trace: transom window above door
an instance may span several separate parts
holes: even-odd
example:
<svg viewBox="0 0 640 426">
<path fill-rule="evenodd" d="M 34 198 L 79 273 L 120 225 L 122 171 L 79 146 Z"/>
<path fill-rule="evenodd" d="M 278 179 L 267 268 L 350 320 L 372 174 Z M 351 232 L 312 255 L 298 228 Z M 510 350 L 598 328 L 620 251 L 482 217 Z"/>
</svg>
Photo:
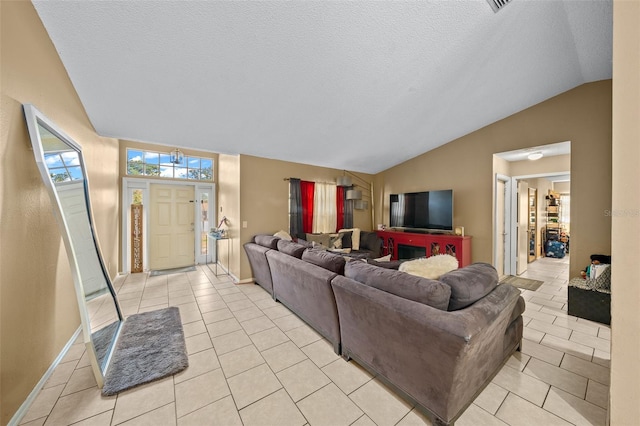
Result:
<svg viewBox="0 0 640 426">
<path fill-rule="evenodd" d="M 213 158 L 208 158 L 185 155 L 179 163 L 172 163 L 170 153 L 159 152 L 133 149 L 127 149 L 127 175 L 132 176 L 149 176 L 172 179 L 180 179 L 206 181 L 213 181 Z"/>
</svg>

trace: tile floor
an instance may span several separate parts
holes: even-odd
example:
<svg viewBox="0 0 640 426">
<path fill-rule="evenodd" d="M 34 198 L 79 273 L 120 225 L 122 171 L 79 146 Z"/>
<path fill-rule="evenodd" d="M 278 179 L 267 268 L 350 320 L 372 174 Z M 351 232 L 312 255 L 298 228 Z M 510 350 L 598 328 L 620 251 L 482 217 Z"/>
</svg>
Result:
<svg viewBox="0 0 640 426">
<path fill-rule="evenodd" d="M 235 285 L 226 277 L 217 278 L 204 266 L 193 272 L 154 277 L 138 274 L 122 277 L 115 282 L 125 315 L 174 305 L 180 308 L 191 366 L 180 374 L 109 397 L 101 397 L 81 343 L 74 344 L 45 386 L 21 422 L 30 425 L 176 425 L 410 425 L 429 424 L 428 420 L 355 363 L 345 361 L 333 353 L 331 346 L 308 326 L 256 285 Z M 609 351 L 610 329 L 606 326 L 566 315 L 566 285 L 568 278 L 568 258 L 560 260 L 546 258 L 531 264 L 524 276 L 545 281 L 536 292 L 523 291 L 527 304 L 522 352 L 515 354 L 455 424 L 462 425 L 605 425 L 609 383 Z"/>
</svg>

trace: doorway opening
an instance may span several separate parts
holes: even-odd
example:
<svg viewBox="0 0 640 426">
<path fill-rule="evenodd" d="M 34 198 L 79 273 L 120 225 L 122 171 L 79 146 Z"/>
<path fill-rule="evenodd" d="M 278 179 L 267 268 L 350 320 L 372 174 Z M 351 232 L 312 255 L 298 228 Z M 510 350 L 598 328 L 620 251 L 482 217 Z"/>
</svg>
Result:
<svg viewBox="0 0 640 426">
<path fill-rule="evenodd" d="M 205 184 L 192 182 L 151 179 L 124 178 L 122 190 L 122 255 L 121 259 L 123 272 L 138 272 L 154 269 L 165 269 L 209 263 L 212 257 L 207 237 L 211 224 L 215 223 L 215 183 Z M 173 191 L 179 199 L 172 204 L 161 197 L 159 207 L 157 200 L 152 201 L 153 187 L 162 188 L 163 198 Z M 167 232 L 167 222 L 174 220 L 174 226 L 185 228 Z M 155 221 L 161 223 L 164 228 L 159 231 L 156 223 L 152 222 L 152 211 Z M 164 263 L 157 263 L 157 257 L 165 259 Z"/>
<path fill-rule="evenodd" d="M 500 276 L 525 274 L 529 264 L 542 257 L 563 257 L 568 253 L 570 236 L 570 141 L 560 143 L 494 154 L 494 264 Z M 542 158 L 531 160 L 526 158 L 532 153 L 543 153 Z"/>
</svg>

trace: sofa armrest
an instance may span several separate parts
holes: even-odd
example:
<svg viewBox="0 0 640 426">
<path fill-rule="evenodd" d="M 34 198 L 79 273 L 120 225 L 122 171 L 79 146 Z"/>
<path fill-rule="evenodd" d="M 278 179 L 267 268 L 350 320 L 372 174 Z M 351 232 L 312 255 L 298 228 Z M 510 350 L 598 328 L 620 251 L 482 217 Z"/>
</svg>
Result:
<svg viewBox="0 0 640 426">
<path fill-rule="evenodd" d="M 520 291 L 510 285 L 500 285 L 492 292 L 469 307 L 453 312 L 444 311 L 387 293 L 338 275 L 332 282 L 338 308 L 343 353 L 354 358 L 385 378 L 424 407 L 445 421 L 451 421 L 472 401 L 498 370 L 505 360 L 505 344 L 512 351 L 518 346 L 521 333 L 508 333 L 512 323 L 519 318 L 524 306 L 520 299 Z"/>
</svg>

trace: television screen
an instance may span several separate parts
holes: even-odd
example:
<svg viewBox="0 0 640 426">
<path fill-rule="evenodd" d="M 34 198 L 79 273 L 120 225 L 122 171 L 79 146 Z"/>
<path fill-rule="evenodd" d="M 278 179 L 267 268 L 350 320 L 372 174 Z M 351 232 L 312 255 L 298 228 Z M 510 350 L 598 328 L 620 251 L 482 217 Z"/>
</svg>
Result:
<svg viewBox="0 0 640 426">
<path fill-rule="evenodd" d="M 390 227 L 449 231 L 453 230 L 453 190 L 438 190 L 412 193 L 396 194 L 391 194 L 390 199 Z"/>
</svg>

